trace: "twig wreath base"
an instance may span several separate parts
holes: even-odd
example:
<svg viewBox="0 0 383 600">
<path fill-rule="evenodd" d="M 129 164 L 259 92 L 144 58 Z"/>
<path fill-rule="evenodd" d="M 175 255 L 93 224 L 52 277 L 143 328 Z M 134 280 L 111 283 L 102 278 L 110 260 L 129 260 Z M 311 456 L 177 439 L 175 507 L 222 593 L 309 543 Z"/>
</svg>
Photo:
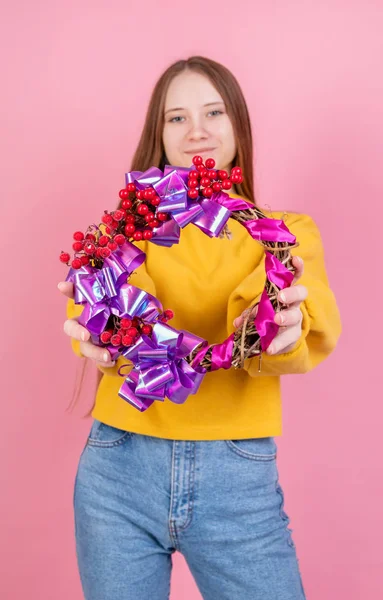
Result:
<svg viewBox="0 0 383 600">
<path fill-rule="evenodd" d="M 222 368 L 242 368 L 246 359 L 263 354 L 277 333 L 279 327 L 274 321 L 275 313 L 283 307 L 278 299 L 278 292 L 292 284 L 295 269 L 292 263 L 291 249 L 300 245 L 282 220 L 268 218 L 260 208 L 245 200 L 233 198 L 227 193 L 233 185 L 243 183 L 241 168 L 234 166 L 230 175 L 224 171 L 215 171 L 214 159 L 207 159 L 204 165 L 201 157 L 196 156 L 190 169 L 166 165 L 164 172 L 153 167 L 144 172 L 130 172 L 126 174 L 126 187 L 119 192 L 120 207 L 109 214 L 106 210 L 99 225 L 90 225 L 84 235 L 81 231 L 74 232 L 74 258 L 70 263 L 70 254 L 61 252 L 60 260 L 70 267 L 66 280 L 73 282 L 75 303 L 84 305 L 84 310 L 78 320 L 91 334 L 92 342 L 107 349 L 114 361 L 122 355 L 134 366 L 127 375 L 123 374 L 125 364 L 118 372 L 125 380 L 119 392 L 121 397 L 143 413 L 155 400 L 163 401 L 166 397 L 175 403 L 182 404 L 190 394 L 196 393 L 205 373 Z M 192 223 L 210 237 L 231 237 L 227 224 L 230 218 L 238 221 L 265 250 L 266 282 L 261 298 L 244 312 L 243 325 L 220 344 L 211 344 L 189 332 L 176 330 L 167 323 L 174 315 L 170 309 L 164 311 L 157 298 L 129 284 L 129 277 L 145 259 L 145 254 L 133 243 L 143 240 L 168 247 L 179 242 L 182 229 Z"/>
</svg>

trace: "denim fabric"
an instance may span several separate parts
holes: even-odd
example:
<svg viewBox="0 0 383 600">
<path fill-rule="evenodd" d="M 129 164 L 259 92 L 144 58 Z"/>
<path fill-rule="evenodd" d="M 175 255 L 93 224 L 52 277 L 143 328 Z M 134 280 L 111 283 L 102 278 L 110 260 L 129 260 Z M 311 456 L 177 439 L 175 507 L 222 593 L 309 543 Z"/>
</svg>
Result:
<svg viewBox="0 0 383 600">
<path fill-rule="evenodd" d="M 158 438 L 125 431 L 94 420 L 79 462 L 74 489 L 75 536 L 78 564 L 85 600 L 167 600 L 169 596 L 173 553 L 178 550 L 184 557 L 204 600 L 305 600 L 295 547 L 288 524 L 290 520 L 284 509 L 284 494 L 278 480 L 277 447 L 273 437 L 215 441 L 183 441 Z"/>
</svg>

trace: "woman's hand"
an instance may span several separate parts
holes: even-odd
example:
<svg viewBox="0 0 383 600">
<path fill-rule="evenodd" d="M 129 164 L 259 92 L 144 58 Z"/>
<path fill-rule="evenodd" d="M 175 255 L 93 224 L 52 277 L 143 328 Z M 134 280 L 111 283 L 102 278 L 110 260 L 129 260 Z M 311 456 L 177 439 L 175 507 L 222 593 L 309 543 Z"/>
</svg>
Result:
<svg viewBox="0 0 383 600">
<path fill-rule="evenodd" d="M 282 290 L 278 294 L 278 300 L 289 307 L 281 310 L 275 314 L 274 320 L 280 327 L 277 334 L 266 351 L 267 354 L 277 355 L 291 351 L 300 337 L 302 332 L 302 321 L 303 315 L 300 308 L 301 302 L 305 300 L 308 294 L 307 288 L 302 285 L 296 285 L 296 282 L 301 278 L 304 269 L 303 260 L 299 257 L 294 256 L 291 261 L 296 270 L 291 286 Z M 242 325 L 245 313 L 234 320 L 234 325 L 237 329 Z M 255 316 L 257 308 L 255 308 Z"/>
<path fill-rule="evenodd" d="M 70 337 L 80 341 L 80 351 L 84 356 L 93 360 L 97 363 L 105 367 L 111 367 L 115 365 L 115 362 L 111 360 L 110 352 L 95 345 L 90 340 L 90 335 L 89 331 L 78 323 L 76 319 L 69 319 L 64 322 L 64 332 Z M 60 292 L 67 297 L 73 299 L 74 295 L 73 288 L 73 284 L 69 282 L 61 282 L 57 285 Z"/>
</svg>

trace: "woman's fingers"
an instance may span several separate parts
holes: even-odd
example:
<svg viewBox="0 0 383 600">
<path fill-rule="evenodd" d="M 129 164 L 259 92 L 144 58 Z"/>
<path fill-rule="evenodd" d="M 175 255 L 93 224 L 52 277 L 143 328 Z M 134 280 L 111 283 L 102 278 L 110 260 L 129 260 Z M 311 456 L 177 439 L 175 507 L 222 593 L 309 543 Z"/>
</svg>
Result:
<svg viewBox="0 0 383 600">
<path fill-rule="evenodd" d="M 233 324 L 236 329 L 240 327 L 242 327 L 244 319 L 247 315 L 248 313 L 248 309 L 247 309 L 238 317 L 234 319 Z M 255 318 L 257 311 L 258 307 L 257 306 L 252 310 L 249 318 L 251 317 Z"/>
<path fill-rule="evenodd" d="M 69 282 L 59 282 L 57 287 L 61 293 L 67 297 L 73 299 L 74 297 L 74 290 L 73 283 Z"/>
<path fill-rule="evenodd" d="M 82 341 L 84 342 L 90 340 L 90 335 L 89 331 L 78 323 L 76 319 L 69 319 L 64 322 L 64 332 L 69 336 L 81 342 Z"/>
<path fill-rule="evenodd" d="M 93 344 L 90 340 L 90 333 L 74 319 L 69 319 L 64 322 L 64 332 L 69 336 L 79 341 L 80 341 L 80 350 L 82 355 L 99 363 L 106 367 L 115 365 L 115 363 L 111 358 L 110 353 L 105 349 L 103 349 Z"/>
<path fill-rule="evenodd" d="M 302 258 L 297 256 L 293 256 L 295 257 L 292 257 L 292 263 L 295 269 L 294 279 L 293 280 L 291 285 L 294 285 L 301 277 L 304 271 L 304 263 Z"/>
<path fill-rule="evenodd" d="M 308 291 L 306 287 L 298 284 L 281 290 L 278 294 L 278 299 L 283 303 L 289 305 L 296 303 L 300 303 L 306 299 L 308 294 Z"/>
<path fill-rule="evenodd" d="M 290 326 L 295 325 L 301 322 L 303 317 L 301 310 L 297 307 L 293 307 L 288 309 L 282 310 L 276 313 L 274 319 L 275 323 L 281 326 L 286 327 Z"/>
<path fill-rule="evenodd" d="M 82 354 L 86 357 L 95 361 L 105 366 L 112 366 L 115 364 L 111 359 L 110 353 L 107 350 L 100 348 L 92 343 L 91 341 L 80 342 L 80 350 Z"/>
</svg>

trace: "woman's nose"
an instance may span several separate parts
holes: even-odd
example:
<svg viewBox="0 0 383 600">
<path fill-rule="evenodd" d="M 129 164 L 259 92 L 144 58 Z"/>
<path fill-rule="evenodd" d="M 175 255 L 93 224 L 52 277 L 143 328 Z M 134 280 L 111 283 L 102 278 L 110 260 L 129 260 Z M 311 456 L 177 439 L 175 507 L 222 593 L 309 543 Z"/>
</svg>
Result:
<svg viewBox="0 0 383 600">
<path fill-rule="evenodd" d="M 189 139 L 193 140 L 197 140 L 204 139 L 208 138 L 208 133 L 206 130 L 198 120 L 194 120 L 196 121 L 193 121 L 189 130 L 188 135 Z"/>
</svg>

